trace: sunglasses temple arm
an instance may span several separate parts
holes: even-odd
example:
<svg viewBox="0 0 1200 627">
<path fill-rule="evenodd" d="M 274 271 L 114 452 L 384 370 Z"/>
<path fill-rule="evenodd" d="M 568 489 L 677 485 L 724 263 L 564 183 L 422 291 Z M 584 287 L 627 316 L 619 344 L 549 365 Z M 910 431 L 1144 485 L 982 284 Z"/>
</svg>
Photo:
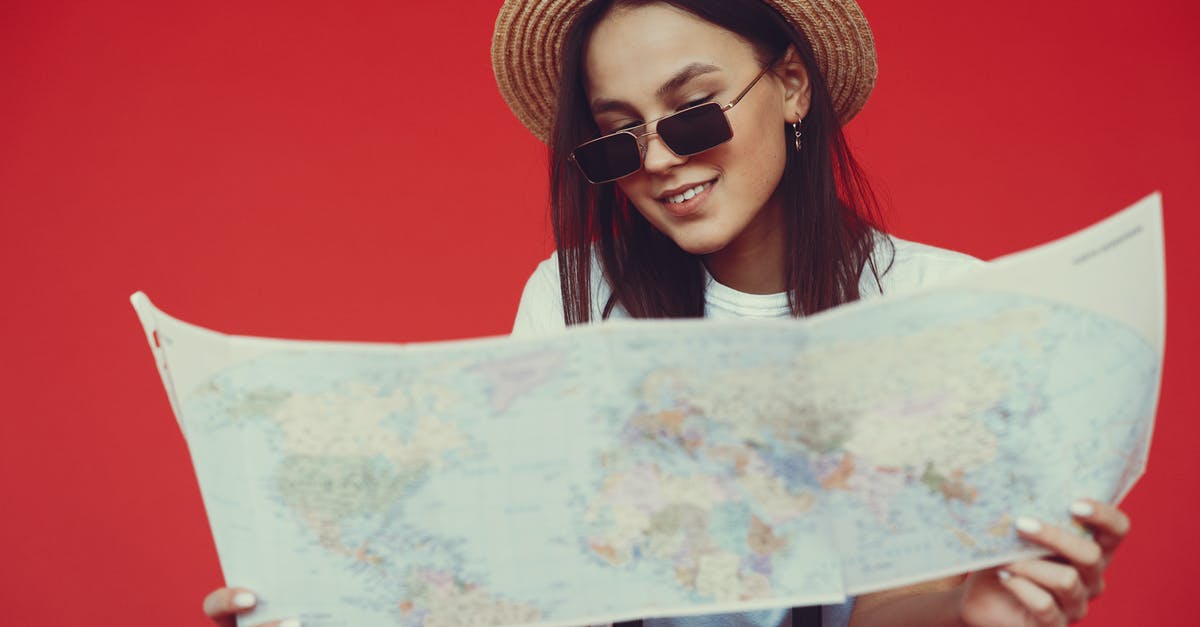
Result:
<svg viewBox="0 0 1200 627">
<path fill-rule="evenodd" d="M 762 77 L 766 75 L 769 70 L 778 62 L 777 58 L 766 65 L 763 69 L 735 98 L 722 108 L 723 112 L 730 109 L 746 96 Z"/>
</svg>

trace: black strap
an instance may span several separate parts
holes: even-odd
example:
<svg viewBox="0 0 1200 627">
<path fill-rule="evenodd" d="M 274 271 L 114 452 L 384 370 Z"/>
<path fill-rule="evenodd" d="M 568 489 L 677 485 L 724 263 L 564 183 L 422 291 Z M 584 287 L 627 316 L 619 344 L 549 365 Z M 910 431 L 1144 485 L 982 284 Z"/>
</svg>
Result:
<svg viewBox="0 0 1200 627">
<path fill-rule="evenodd" d="M 821 606 L 808 606 L 804 607 L 793 608 L 791 612 L 792 616 L 792 623 L 793 627 L 821 627 L 822 623 L 822 617 Z"/>
</svg>

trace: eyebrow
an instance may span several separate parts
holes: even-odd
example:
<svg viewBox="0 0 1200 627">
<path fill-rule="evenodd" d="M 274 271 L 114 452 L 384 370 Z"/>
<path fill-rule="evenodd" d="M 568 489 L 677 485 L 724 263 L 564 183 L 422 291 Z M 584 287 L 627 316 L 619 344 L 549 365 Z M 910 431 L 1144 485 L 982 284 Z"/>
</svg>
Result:
<svg viewBox="0 0 1200 627">
<path fill-rule="evenodd" d="M 710 64 L 696 62 L 686 66 L 665 82 L 656 90 L 655 95 L 660 100 L 672 92 L 680 88 L 695 78 L 702 75 L 720 71 L 719 67 Z M 631 105 L 623 101 L 600 98 L 592 101 L 591 106 L 593 115 L 614 111 L 634 112 Z"/>
</svg>

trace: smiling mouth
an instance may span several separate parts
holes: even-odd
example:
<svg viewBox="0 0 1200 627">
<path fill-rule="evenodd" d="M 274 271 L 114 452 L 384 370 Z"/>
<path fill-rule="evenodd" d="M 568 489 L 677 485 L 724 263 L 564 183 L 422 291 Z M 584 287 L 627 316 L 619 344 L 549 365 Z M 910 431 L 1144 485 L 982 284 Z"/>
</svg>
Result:
<svg viewBox="0 0 1200 627">
<path fill-rule="evenodd" d="M 714 185 L 717 179 L 715 179 L 699 184 L 688 189 L 681 193 L 660 198 L 660 202 L 670 205 L 678 205 L 692 199 L 697 196 L 702 194 Z"/>
<path fill-rule="evenodd" d="M 666 213 L 677 219 L 691 218 L 697 215 L 719 179 L 715 179 L 694 186 L 680 193 L 658 199 Z"/>
</svg>

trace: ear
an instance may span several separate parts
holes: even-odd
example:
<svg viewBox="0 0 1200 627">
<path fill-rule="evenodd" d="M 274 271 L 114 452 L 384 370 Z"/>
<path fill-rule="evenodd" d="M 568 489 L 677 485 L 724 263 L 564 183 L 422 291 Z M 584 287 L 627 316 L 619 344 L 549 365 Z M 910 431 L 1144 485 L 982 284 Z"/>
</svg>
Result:
<svg viewBox="0 0 1200 627">
<path fill-rule="evenodd" d="M 808 71 L 804 64 L 802 59 L 793 46 L 789 46 L 782 59 L 776 63 L 774 73 L 784 87 L 784 100 L 783 105 L 786 122 L 791 123 L 797 122 L 807 115 L 811 101 L 811 88 Z"/>
</svg>

